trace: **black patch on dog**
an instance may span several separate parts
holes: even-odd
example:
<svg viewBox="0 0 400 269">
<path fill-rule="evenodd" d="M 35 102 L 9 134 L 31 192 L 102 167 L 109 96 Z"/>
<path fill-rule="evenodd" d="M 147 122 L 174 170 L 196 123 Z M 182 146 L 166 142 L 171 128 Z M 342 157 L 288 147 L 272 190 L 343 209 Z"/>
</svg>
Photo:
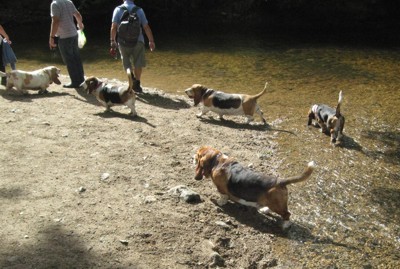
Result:
<svg viewBox="0 0 400 269">
<path fill-rule="evenodd" d="M 119 95 L 118 87 L 114 86 L 109 87 L 107 84 L 106 86 L 102 88 L 100 92 L 103 94 L 104 98 L 106 103 L 110 102 L 116 104 L 120 104 L 121 102 L 120 93 Z"/>
<path fill-rule="evenodd" d="M 231 94 L 224 93 L 219 91 L 215 91 L 214 94 L 212 101 L 213 105 L 214 106 L 223 109 L 235 108 L 235 109 L 239 108 L 242 102 L 241 98 L 237 96 L 234 96 Z"/>
<path fill-rule="evenodd" d="M 228 181 L 228 189 L 230 193 L 237 197 L 247 201 L 253 202 L 257 202 L 257 199 L 262 193 L 276 185 L 277 178 L 273 177 L 269 177 L 261 173 L 256 172 L 249 169 L 236 162 L 235 162 L 230 165 L 229 169 L 231 176 Z"/>
<path fill-rule="evenodd" d="M 335 116 L 336 112 L 336 110 L 326 105 L 322 104 L 318 105 L 317 111 L 316 111 L 320 119 L 321 119 L 326 123 L 330 117 L 331 117 Z"/>
</svg>

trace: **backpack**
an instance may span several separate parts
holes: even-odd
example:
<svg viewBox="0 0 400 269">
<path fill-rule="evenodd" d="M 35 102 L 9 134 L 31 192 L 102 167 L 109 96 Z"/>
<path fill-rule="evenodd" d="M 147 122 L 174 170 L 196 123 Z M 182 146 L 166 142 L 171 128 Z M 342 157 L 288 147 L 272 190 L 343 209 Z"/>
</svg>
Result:
<svg viewBox="0 0 400 269">
<path fill-rule="evenodd" d="M 127 7 L 123 5 L 119 7 L 125 10 L 121 18 L 121 22 L 118 27 L 117 32 L 117 40 L 119 44 L 125 47 L 134 47 L 137 43 L 139 36 L 141 32 L 141 24 L 138 17 L 137 12 L 141 7 L 136 6 L 129 12 Z"/>
</svg>

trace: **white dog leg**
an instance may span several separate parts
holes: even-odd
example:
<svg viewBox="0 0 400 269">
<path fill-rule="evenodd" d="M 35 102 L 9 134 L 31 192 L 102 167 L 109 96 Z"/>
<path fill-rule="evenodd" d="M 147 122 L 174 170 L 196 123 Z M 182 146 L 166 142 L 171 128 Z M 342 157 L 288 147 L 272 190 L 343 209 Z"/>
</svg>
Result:
<svg viewBox="0 0 400 269">
<path fill-rule="evenodd" d="M 251 123 L 254 119 L 254 117 L 252 116 L 246 115 L 246 124 L 250 124 L 250 121 Z"/>
<path fill-rule="evenodd" d="M 221 206 L 225 205 L 228 201 L 229 200 L 229 196 L 224 194 L 220 194 L 220 198 L 217 200 L 217 204 L 220 206 Z"/>
<path fill-rule="evenodd" d="M 259 212 L 263 214 L 270 214 L 271 210 L 267 207 L 263 207 L 259 209 Z"/>
<path fill-rule="evenodd" d="M 197 117 L 201 117 L 209 112 L 210 110 L 203 106 L 200 113 L 196 114 Z"/>
<path fill-rule="evenodd" d="M 135 109 L 135 103 L 131 101 L 130 100 L 127 104 L 127 105 L 131 110 L 131 112 L 129 114 L 133 116 L 136 116 L 137 114 L 136 110 Z"/>
<path fill-rule="evenodd" d="M 285 230 L 289 229 L 292 223 L 288 220 L 284 221 L 282 225 L 282 229 Z"/>
</svg>

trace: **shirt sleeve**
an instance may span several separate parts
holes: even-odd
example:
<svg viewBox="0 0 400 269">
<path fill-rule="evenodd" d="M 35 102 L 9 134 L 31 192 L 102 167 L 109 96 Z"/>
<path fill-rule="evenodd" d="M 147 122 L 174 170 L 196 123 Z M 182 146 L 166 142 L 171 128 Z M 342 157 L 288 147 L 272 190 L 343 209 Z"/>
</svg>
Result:
<svg viewBox="0 0 400 269">
<path fill-rule="evenodd" d="M 51 17 L 56 16 L 56 17 L 60 17 L 60 8 L 55 4 L 57 3 L 52 3 L 50 7 L 50 13 Z"/>
<path fill-rule="evenodd" d="M 142 26 L 147 25 L 148 23 L 148 21 L 145 14 L 143 9 L 141 7 L 137 12 L 140 21 Z"/>
<path fill-rule="evenodd" d="M 113 12 L 112 21 L 112 23 L 115 23 L 120 24 L 120 19 L 121 21 L 122 12 L 120 11 L 122 11 L 120 7 L 116 7 Z"/>
</svg>

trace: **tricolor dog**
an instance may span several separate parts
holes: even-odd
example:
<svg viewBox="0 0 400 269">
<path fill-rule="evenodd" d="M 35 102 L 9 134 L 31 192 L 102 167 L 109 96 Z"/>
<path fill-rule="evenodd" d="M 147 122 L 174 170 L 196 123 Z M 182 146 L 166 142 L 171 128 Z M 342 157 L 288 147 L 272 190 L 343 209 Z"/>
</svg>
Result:
<svg viewBox="0 0 400 269">
<path fill-rule="evenodd" d="M 14 88 L 21 93 L 26 94 L 28 93 L 27 90 L 37 90 L 41 93 L 45 93 L 50 84 L 55 83 L 59 85 L 62 84 L 58 78 L 61 70 L 54 66 L 49 66 L 47 67 L 30 72 L 18 70 L 13 70 L 6 73 L 0 71 L 0 77 L 7 77 L 7 81 L 6 88 L 8 90 Z"/>
<path fill-rule="evenodd" d="M 345 122 L 345 117 L 341 114 L 340 109 L 343 99 L 343 95 L 341 90 L 339 93 L 338 103 L 336 109 L 330 107 L 324 104 L 314 104 L 310 109 L 308 115 L 308 126 L 311 125 L 313 120 L 315 121 L 315 126 L 321 128 L 321 132 L 325 133 L 329 133 L 331 137 L 331 143 L 335 144 L 337 140 L 341 142 L 343 135 L 343 130 Z"/>
<path fill-rule="evenodd" d="M 124 105 L 128 106 L 131 110 L 129 115 L 136 116 L 137 114 L 135 108 L 136 95 L 133 90 L 133 81 L 130 69 L 127 69 L 127 74 L 129 82 L 129 86 L 122 86 L 110 85 L 103 82 L 97 78 L 92 76 L 88 78 L 80 85 L 80 89 L 86 90 L 87 94 L 91 94 L 95 95 L 98 101 L 105 107 L 106 107 L 106 111 L 111 111 L 111 106 L 120 105 Z"/>
<path fill-rule="evenodd" d="M 265 83 L 264 90 L 255 95 L 239 94 L 234 94 L 226 93 L 207 88 L 204 86 L 199 84 L 195 84 L 191 87 L 185 90 L 188 97 L 194 100 L 194 106 L 196 106 L 200 103 L 203 103 L 201 111 L 197 116 L 198 118 L 211 111 L 218 114 L 220 119 L 223 120 L 223 115 L 244 115 L 246 118 L 246 122 L 249 123 L 254 120 L 253 115 L 257 113 L 265 125 L 266 121 L 263 116 L 263 113 L 257 103 L 257 99 L 263 95 L 266 91 L 268 83 Z"/>
<path fill-rule="evenodd" d="M 315 162 L 310 162 L 302 174 L 295 176 L 282 179 L 256 172 L 240 164 L 234 159 L 227 156 L 218 150 L 208 146 L 202 146 L 197 152 L 194 157 L 194 161 L 196 165 L 195 179 L 200 181 L 204 177 L 211 178 L 221 196 L 217 202 L 221 206 L 225 204 L 230 200 L 248 206 L 256 207 L 261 213 L 268 213 L 270 210 L 280 215 L 283 219 L 283 229 L 289 228 L 290 224 L 289 220 L 290 214 L 287 207 L 288 195 L 287 185 L 303 181 L 307 179 L 312 173 L 315 166 Z"/>
</svg>

